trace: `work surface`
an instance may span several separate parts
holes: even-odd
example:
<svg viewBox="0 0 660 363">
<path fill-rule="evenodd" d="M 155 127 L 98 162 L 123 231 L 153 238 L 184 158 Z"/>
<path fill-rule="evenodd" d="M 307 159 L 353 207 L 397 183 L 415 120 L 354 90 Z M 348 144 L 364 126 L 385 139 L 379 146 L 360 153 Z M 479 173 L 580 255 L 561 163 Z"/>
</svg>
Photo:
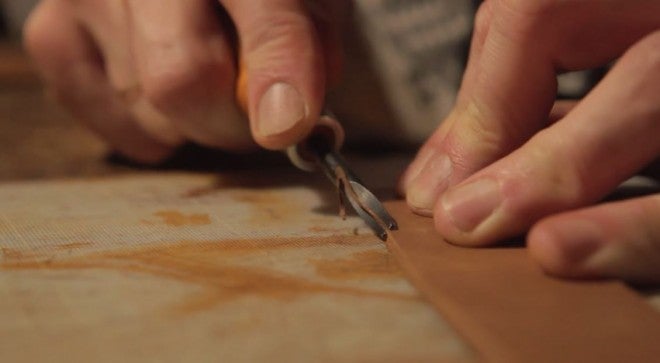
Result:
<svg viewBox="0 0 660 363">
<path fill-rule="evenodd" d="M 143 170 L 107 161 L 103 145 L 43 98 L 43 92 L 20 56 L 7 49 L 0 86 L 0 322 L 0 361 L 216 361 L 380 361 L 470 359 L 471 351 L 408 282 L 384 246 L 355 216 L 343 221 L 337 215 L 337 200 L 321 177 L 298 172 L 279 157 L 262 156 L 237 162 L 220 155 L 210 162 L 200 161 L 198 152 L 180 157 L 201 169 L 217 165 L 214 171 L 176 171 L 181 162 L 167 170 Z M 369 173 L 365 177 L 386 187 L 394 176 Z"/>
<path fill-rule="evenodd" d="M 342 221 L 337 215 L 337 203 L 325 180 L 298 172 L 276 157 L 260 156 L 250 163 L 216 155 L 212 164 L 195 159 L 207 154 L 192 152 L 162 170 L 146 170 L 108 162 L 102 144 L 43 99 L 40 87 L 25 65 L 25 60 L 11 49 L 3 51 L 0 74 L 0 311 L 0 361 L 226 361 L 473 361 L 474 352 L 408 281 L 386 248 L 355 216 Z M 406 157 L 390 157 L 372 162 L 353 160 L 369 184 L 384 196 Z M 186 159 L 199 170 L 180 170 Z"/>
</svg>

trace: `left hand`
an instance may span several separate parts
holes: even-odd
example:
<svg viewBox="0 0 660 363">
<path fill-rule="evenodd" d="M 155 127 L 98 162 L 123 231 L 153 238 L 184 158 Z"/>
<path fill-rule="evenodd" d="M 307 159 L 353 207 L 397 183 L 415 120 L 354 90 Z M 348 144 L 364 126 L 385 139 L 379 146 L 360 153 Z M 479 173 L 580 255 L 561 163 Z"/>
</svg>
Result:
<svg viewBox="0 0 660 363">
<path fill-rule="evenodd" d="M 401 185 L 410 206 L 417 213 L 434 217 L 437 230 L 452 243 L 470 246 L 490 245 L 523 233 L 531 228 L 527 238 L 531 254 L 549 273 L 571 277 L 618 277 L 637 282 L 660 282 L 660 194 L 592 206 L 613 191 L 622 182 L 660 157 L 660 2 L 654 0 L 552 1 L 486 0 L 478 12 L 469 63 L 454 110 L 422 148 L 402 179 Z M 558 74 L 563 71 L 586 69 L 608 64 L 618 58 L 616 64 L 600 84 L 573 108 L 557 105 L 558 121 L 551 123 Z"/>
</svg>

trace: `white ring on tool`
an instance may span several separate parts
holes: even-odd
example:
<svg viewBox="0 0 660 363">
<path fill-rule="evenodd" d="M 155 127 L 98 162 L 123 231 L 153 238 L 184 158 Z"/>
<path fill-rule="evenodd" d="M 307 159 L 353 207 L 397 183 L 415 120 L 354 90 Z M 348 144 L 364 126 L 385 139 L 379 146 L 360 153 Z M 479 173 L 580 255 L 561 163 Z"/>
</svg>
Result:
<svg viewBox="0 0 660 363">
<path fill-rule="evenodd" d="M 309 136 L 304 140 L 297 144 L 289 147 L 286 151 L 288 157 L 293 164 L 300 169 L 305 171 L 312 172 L 318 169 L 313 155 L 309 150 L 305 150 L 307 141 L 314 136 L 320 136 L 326 139 L 329 145 L 331 145 L 334 151 L 339 151 L 343 144 L 345 139 L 345 133 L 343 128 L 339 122 L 332 116 L 325 114 L 320 117 Z"/>
</svg>

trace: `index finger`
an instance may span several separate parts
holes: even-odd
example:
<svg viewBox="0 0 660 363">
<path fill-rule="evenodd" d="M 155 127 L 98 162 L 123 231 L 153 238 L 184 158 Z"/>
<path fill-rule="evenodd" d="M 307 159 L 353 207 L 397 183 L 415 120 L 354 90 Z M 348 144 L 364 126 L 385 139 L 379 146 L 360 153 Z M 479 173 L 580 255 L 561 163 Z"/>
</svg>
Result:
<svg viewBox="0 0 660 363">
<path fill-rule="evenodd" d="M 456 106 L 450 116 L 421 149 L 418 158 L 404 176 L 402 183 L 411 208 L 429 212 L 445 188 L 460 182 L 472 174 L 520 146 L 533 134 L 545 125 L 556 96 L 557 74 L 563 71 L 585 69 L 605 64 L 619 56 L 631 45 L 660 25 L 660 2 L 652 0 L 563 1 L 545 0 L 532 1 L 514 0 L 487 0 L 491 16 L 480 18 L 488 24 L 477 24 L 478 28 L 487 28 L 482 46 L 478 47 L 478 59 L 471 59 L 467 69 Z M 448 157 L 451 163 L 449 175 L 435 171 L 426 165 L 434 165 L 443 157 Z"/>
</svg>

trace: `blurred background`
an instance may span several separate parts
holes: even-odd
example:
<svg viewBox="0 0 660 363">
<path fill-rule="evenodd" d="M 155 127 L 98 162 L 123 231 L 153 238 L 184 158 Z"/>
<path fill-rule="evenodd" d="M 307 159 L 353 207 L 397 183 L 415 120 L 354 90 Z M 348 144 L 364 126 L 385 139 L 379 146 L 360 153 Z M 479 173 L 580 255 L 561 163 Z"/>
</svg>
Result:
<svg viewBox="0 0 660 363">
<path fill-rule="evenodd" d="M 105 173 L 110 167 L 101 162 L 107 151 L 102 142 L 87 130 L 79 125 L 44 94 L 43 86 L 32 68 L 29 60 L 24 54 L 20 43 L 22 26 L 30 11 L 39 0 L 0 0 L 0 182 L 15 180 L 38 179 L 76 175 L 96 175 Z"/>
<path fill-rule="evenodd" d="M 381 12 L 388 0 L 355 0 L 361 31 L 357 32 L 352 28 L 347 29 L 345 82 L 337 86 L 327 97 L 335 114 L 351 128 L 347 146 L 358 145 L 363 149 L 383 151 L 384 145 L 402 146 L 406 151 L 414 150 L 436 126 L 452 105 L 466 57 L 473 12 L 481 1 L 475 0 L 434 0 L 400 1 L 404 10 L 418 3 L 433 4 L 439 9 L 436 16 L 428 18 L 424 13 L 421 20 L 409 18 L 414 12 L 388 14 Z M 20 43 L 23 23 L 39 0 L 0 0 L 0 180 L 98 174 L 111 168 L 102 162 L 108 151 L 104 144 L 88 130 L 78 124 L 47 95 Z M 600 70 L 589 72 L 577 72 L 560 76 L 560 96 L 566 98 L 580 98 L 604 73 Z M 430 34 L 422 34 L 429 44 L 418 49 L 416 21 L 431 21 Z M 182 153 L 185 166 L 201 157 L 191 158 Z"/>
<path fill-rule="evenodd" d="M 0 30 L 4 37 L 10 37 L 15 39 L 19 39 L 23 22 L 32 8 L 39 0 L 0 0 Z"/>
</svg>

